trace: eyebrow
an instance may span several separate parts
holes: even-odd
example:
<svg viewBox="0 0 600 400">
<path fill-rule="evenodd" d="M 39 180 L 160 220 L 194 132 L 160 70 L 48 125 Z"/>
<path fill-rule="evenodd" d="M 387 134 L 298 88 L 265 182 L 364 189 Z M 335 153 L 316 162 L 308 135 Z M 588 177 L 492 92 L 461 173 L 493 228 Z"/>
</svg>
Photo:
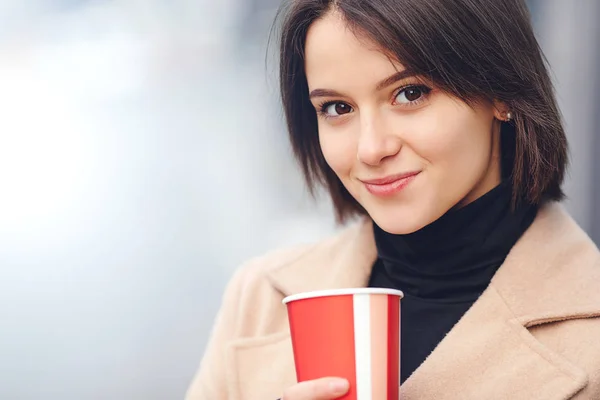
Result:
<svg viewBox="0 0 600 400">
<path fill-rule="evenodd" d="M 406 69 L 396 73 L 381 81 L 376 85 L 376 91 L 380 91 L 393 84 L 394 83 L 407 78 L 416 75 L 410 70 Z M 345 97 L 338 92 L 334 90 L 328 89 L 316 89 L 310 92 L 309 97 L 311 99 L 319 97 Z"/>
</svg>

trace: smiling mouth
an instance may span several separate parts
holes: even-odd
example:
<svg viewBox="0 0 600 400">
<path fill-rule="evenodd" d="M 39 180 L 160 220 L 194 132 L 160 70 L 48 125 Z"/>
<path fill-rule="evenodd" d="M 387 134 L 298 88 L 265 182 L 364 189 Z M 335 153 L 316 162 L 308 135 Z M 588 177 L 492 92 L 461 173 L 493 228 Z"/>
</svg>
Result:
<svg viewBox="0 0 600 400">
<path fill-rule="evenodd" d="M 399 192 L 406 188 L 420 173 L 422 171 L 416 171 L 414 172 L 405 173 L 378 179 L 361 181 L 365 186 L 366 189 L 372 194 L 378 196 L 390 196 Z"/>
</svg>

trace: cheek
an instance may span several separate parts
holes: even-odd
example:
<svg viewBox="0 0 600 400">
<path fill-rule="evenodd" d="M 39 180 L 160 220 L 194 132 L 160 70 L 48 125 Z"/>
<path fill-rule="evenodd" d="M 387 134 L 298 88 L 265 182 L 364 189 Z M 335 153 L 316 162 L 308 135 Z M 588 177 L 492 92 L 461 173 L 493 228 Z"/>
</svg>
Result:
<svg viewBox="0 0 600 400">
<path fill-rule="evenodd" d="M 407 138 L 407 142 L 414 151 L 430 165 L 440 172 L 456 175 L 477 169 L 489 158 L 491 142 L 491 130 L 487 120 L 470 109 L 466 110 L 460 107 L 445 108 L 418 121 L 418 126 L 412 131 L 418 133 Z"/>
<path fill-rule="evenodd" d="M 327 163 L 340 179 L 343 180 L 349 177 L 357 159 L 356 152 L 357 146 L 351 132 L 338 131 L 333 132 L 327 127 L 319 128 L 319 140 L 322 152 Z"/>
</svg>

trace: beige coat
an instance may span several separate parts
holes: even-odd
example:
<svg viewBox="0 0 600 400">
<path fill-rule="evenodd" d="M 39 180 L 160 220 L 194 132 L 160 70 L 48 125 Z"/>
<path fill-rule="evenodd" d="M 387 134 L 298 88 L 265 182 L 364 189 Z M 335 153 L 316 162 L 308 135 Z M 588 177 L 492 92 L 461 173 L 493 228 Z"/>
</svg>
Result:
<svg viewBox="0 0 600 400">
<path fill-rule="evenodd" d="M 595 245 L 557 203 L 543 206 L 532 225 L 514 247 L 486 290 L 425 361 L 401 387 L 401 400 L 443 400 L 522 399 L 531 400 L 600 399 L 600 253 Z M 316 245 L 276 252 L 250 262 L 238 271 L 229 285 L 209 344 L 200 368 L 187 394 L 186 400 L 276 400 L 285 388 L 295 383 L 295 374 L 286 313 L 281 301 L 286 295 L 321 289 L 366 286 L 376 254 L 371 223 L 364 222 Z"/>
</svg>

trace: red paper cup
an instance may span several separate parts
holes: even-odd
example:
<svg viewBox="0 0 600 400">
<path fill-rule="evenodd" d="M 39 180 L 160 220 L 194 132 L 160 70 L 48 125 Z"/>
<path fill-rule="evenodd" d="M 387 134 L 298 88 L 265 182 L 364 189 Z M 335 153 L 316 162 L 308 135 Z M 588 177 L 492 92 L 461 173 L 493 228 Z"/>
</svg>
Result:
<svg viewBox="0 0 600 400">
<path fill-rule="evenodd" d="M 283 301 L 287 306 L 297 379 L 299 382 L 326 377 L 342 377 L 350 382 L 349 392 L 339 399 L 348 400 L 398 400 L 400 379 L 400 303 L 403 293 L 397 290 L 370 288 L 345 289 L 310 292 L 286 297 Z"/>
</svg>

